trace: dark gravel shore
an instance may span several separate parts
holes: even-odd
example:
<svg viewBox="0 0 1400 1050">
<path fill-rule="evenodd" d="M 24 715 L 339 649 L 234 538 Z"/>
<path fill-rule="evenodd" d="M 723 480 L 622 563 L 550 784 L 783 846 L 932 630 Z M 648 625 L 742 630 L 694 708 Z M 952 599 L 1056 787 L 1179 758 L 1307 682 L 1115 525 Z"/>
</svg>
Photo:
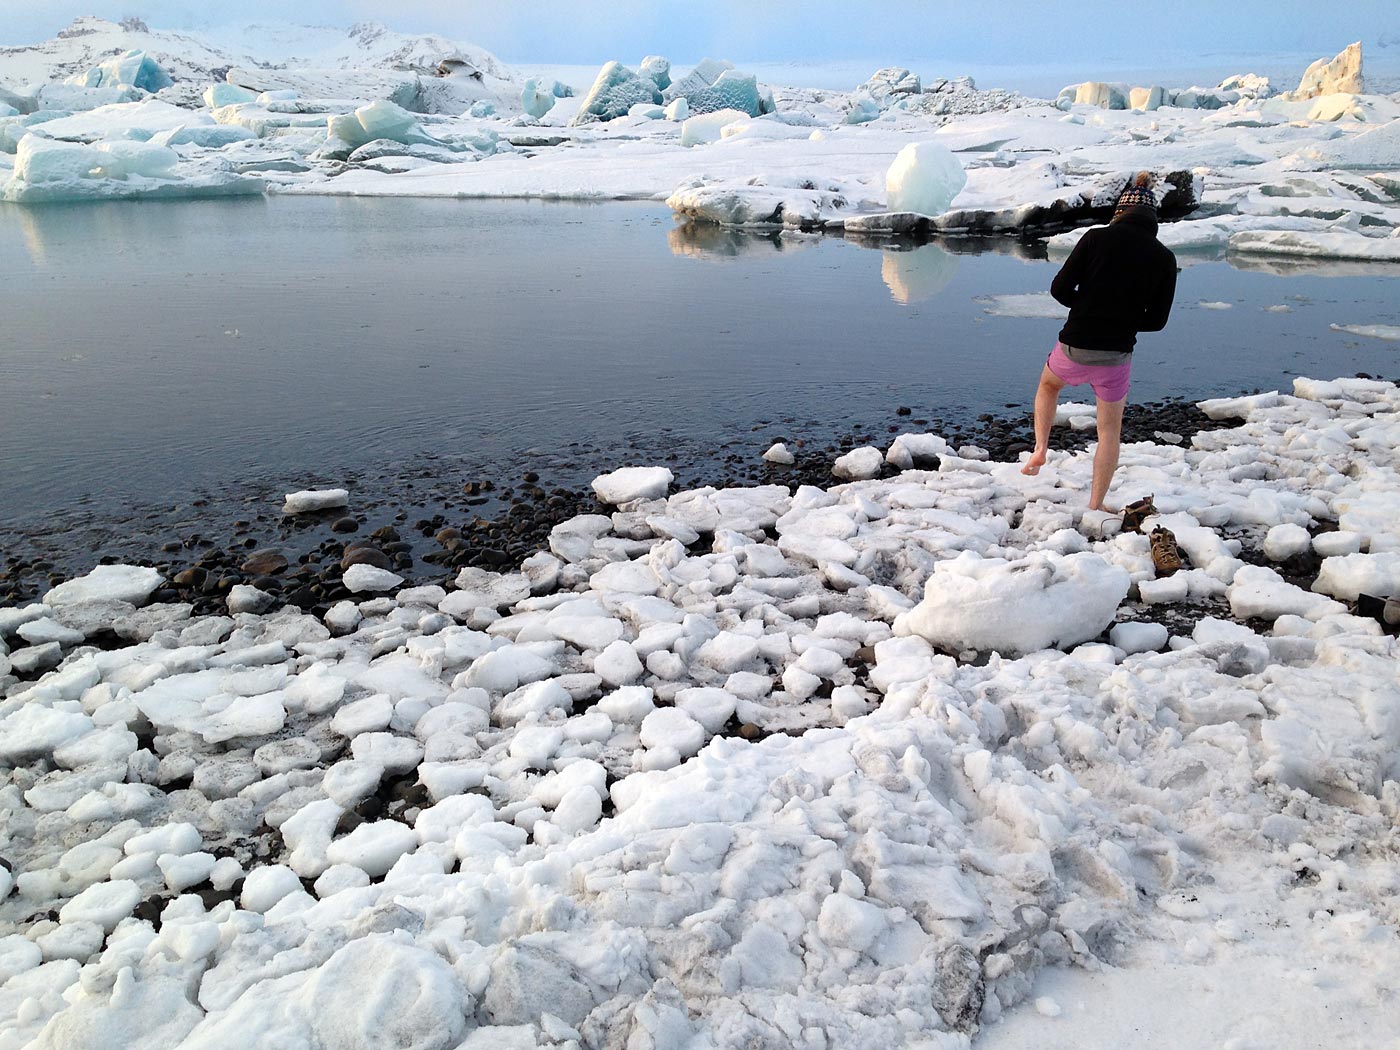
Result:
<svg viewBox="0 0 1400 1050">
<path fill-rule="evenodd" d="M 955 447 L 969 444 L 984 448 L 994 460 L 1012 460 L 1032 446 L 1030 419 L 1026 406 L 1007 405 L 1008 413 L 968 419 L 926 417 L 893 403 L 887 418 L 840 430 L 816 422 L 785 419 L 754 424 L 750 432 L 707 448 L 690 443 L 657 444 L 664 435 L 609 449 L 583 443 L 531 454 L 516 462 L 491 466 L 434 454 L 379 471 L 305 481 L 307 488 L 329 483 L 350 489 L 350 507 L 318 514 L 283 516 L 280 507 L 286 486 L 251 485 L 193 497 L 187 504 L 164 508 L 75 510 L 47 521 L 10 524 L 0 538 L 0 607 L 35 601 L 51 586 L 109 561 L 154 565 L 169 582 L 152 600 L 193 603 L 195 613 L 223 612 L 230 588 L 249 583 L 308 610 L 321 611 L 348 595 L 340 581 L 344 568 L 358 561 L 394 570 L 413 584 L 447 581 L 463 566 L 502 568 L 515 565 L 546 544 L 549 531 L 563 519 L 601 509 L 587 484 L 595 475 L 626 465 L 666 465 L 675 472 L 675 490 L 704 486 L 837 484 L 830 467 L 837 456 L 860 445 L 886 446 L 893 435 L 913 430 L 939 433 Z M 1187 443 L 1195 432 L 1236 425 L 1210 420 L 1190 402 L 1159 401 L 1130 405 L 1124 421 L 1124 441 L 1153 440 L 1158 432 L 1177 434 Z M 1057 449 L 1082 449 L 1094 440 L 1094 432 L 1058 427 L 1052 442 Z M 785 441 L 797 460 L 792 466 L 770 466 L 760 456 L 775 441 Z"/>
</svg>

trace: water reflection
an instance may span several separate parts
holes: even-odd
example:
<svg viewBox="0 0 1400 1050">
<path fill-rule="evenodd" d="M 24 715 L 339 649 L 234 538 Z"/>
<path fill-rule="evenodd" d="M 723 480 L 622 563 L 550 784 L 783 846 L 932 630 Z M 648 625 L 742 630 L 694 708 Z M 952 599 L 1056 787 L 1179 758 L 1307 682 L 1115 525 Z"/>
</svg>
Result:
<svg viewBox="0 0 1400 1050">
<path fill-rule="evenodd" d="M 895 301 L 905 305 L 925 301 L 937 295 L 950 284 L 958 268 L 957 256 L 939 243 L 923 243 L 909 239 L 849 235 L 842 239 L 859 247 L 878 251 L 881 258 L 881 276 Z M 766 229 L 744 229 L 692 221 L 679 224 L 668 232 L 668 242 L 672 253 L 677 256 L 717 260 L 758 253 L 792 252 L 812 247 L 823 241 L 827 235 Z M 987 250 L 979 238 L 977 246 L 964 246 L 964 252 Z M 1020 242 L 1002 241 L 1002 249 Z"/>
<path fill-rule="evenodd" d="M 757 253 L 793 252 L 809 248 L 820 242 L 823 235 L 771 229 L 743 229 L 721 226 L 715 223 L 690 221 L 679 224 L 668 232 L 669 247 L 674 255 L 706 259 L 728 258 Z"/>
<path fill-rule="evenodd" d="M 884 248 L 881 275 L 894 301 L 907 305 L 928 300 L 942 292 L 951 282 L 958 269 L 958 258 L 934 243 L 910 249 Z"/>
</svg>

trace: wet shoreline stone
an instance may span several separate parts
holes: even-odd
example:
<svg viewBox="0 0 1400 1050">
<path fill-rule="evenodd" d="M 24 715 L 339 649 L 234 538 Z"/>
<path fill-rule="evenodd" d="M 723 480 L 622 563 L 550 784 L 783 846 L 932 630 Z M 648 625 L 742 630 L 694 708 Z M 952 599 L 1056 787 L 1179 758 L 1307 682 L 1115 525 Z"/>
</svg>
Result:
<svg viewBox="0 0 1400 1050">
<path fill-rule="evenodd" d="M 602 509 L 586 480 L 626 462 L 669 465 L 675 473 L 674 489 L 765 484 L 832 486 L 841 482 L 830 473 L 834 459 L 862 445 L 885 446 L 896 433 L 928 431 L 943 436 L 952 448 L 975 445 L 997 461 L 1013 460 L 1034 441 L 1027 409 L 960 420 L 918 416 L 906 406 L 890 403 L 888 417 L 817 438 L 804 437 L 805 426 L 763 423 L 714 447 L 678 445 L 659 455 L 571 446 L 556 453 L 556 462 L 495 464 L 500 476 L 519 479 L 463 478 L 445 469 L 439 476 L 419 460 L 374 479 L 355 477 L 357 516 L 348 519 L 343 507 L 284 517 L 271 499 L 249 517 L 249 498 L 221 507 L 217 500 L 191 499 L 194 521 L 177 508 L 165 525 L 152 513 L 139 531 L 127 520 L 106 520 L 89 512 L 84 527 L 97 535 L 93 544 L 62 546 L 69 529 L 48 536 L 12 535 L 0 552 L 0 607 L 29 603 L 58 581 L 90 570 L 94 545 L 101 553 L 96 562 L 135 562 L 155 566 L 167 582 L 156 601 L 189 603 L 195 615 L 224 614 L 235 587 L 252 587 L 272 598 L 320 614 L 351 594 L 342 582 L 343 573 L 356 563 L 402 575 L 408 585 L 443 584 L 466 566 L 500 570 L 546 548 L 550 529 L 573 516 Z M 1158 432 L 1170 432 L 1188 442 L 1197 431 L 1235 426 L 1236 421 L 1211 421 L 1191 402 L 1164 400 L 1131 405 L 1124 422 L 1123 441 L 1155 440 Z M 1079 451 L 1093 442 L 1095 433 L 1056 427 L 1054 447 Z M 765 463 L 761 453 L 776 441 L 785 442 L 795 458 L 791 465 Z M 898 472 L 885 464 L 881 477 Z"/>
</svg>

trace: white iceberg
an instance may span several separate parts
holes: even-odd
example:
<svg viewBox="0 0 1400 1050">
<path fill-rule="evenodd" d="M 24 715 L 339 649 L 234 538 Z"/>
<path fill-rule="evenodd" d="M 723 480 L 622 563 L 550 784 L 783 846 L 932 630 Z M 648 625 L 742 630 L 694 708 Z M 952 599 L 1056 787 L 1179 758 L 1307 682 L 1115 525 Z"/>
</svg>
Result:
<svg viewBox="0 0 1400 1050">
<path fill-rule="evenodd" d="M 903 147 L 886 173 L 886 188 L 889 211 L 935 216 L 947 210 L 956 196 L 967 185 L 967 175 L 957 157 L 943 144 L 935 142 L 918 142 Z"/>
<path fill-rule="evenodd" d="M 233 172 L 223 165 L 188 169 L 181 167 L 179 155 L 167 147 L 149 143 L 120 140 L 93 145 L 56 141 L 30 132 L 19 142 L 12 176 L 0 191 L 0 200 L 29 204 L 139 197 L 165 198 L 212 197 L 263 193 L 263 180 Z"/>
</svg>

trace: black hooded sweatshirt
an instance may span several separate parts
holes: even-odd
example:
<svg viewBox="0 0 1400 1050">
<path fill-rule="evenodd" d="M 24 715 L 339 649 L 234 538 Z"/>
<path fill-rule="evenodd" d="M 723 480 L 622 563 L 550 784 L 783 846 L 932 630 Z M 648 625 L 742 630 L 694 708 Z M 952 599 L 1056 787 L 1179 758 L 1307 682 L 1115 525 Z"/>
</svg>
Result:
<svg viewBox="0 0 1400 1050">
<path fill-rule="evenodd" d="M 1086 350 L 1132 352 L 1139 332 L 1161 331 L 1166 325 L 1172 304 L 1176 281 L 1175 255 L 1156 239 L 1157 221 L 1151 210 L 1134 207 L 1115 219 L 1109 226 L 1090 229 L 1079 241 L 1051 284 L 1051 295 L 1071 312 L 1059 335 L 1061 344 Z"/>
</svg>

